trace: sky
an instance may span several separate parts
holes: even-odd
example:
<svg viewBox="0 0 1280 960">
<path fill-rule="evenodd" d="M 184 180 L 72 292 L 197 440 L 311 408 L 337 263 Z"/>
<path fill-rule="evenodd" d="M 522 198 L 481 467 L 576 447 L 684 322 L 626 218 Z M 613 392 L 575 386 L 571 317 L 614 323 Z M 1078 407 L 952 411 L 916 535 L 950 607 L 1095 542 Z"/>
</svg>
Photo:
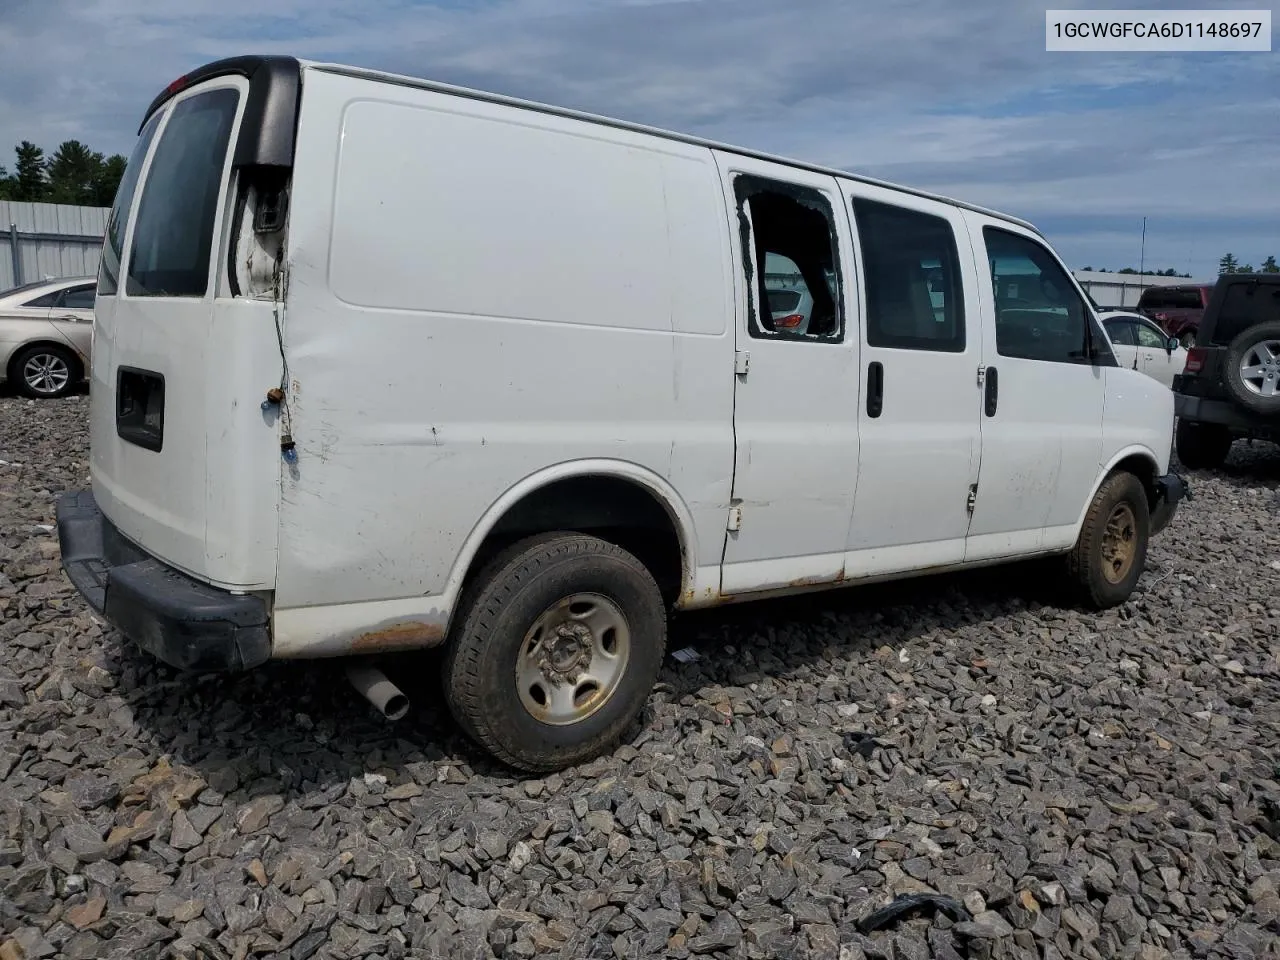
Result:
<svg viewBox="0 0 1280 960">
<path fill-rule="evenodd" d="M 0 161 L 12 170 L 11 144 L 30 139 L 50 152 L 64 139 L 79 139 L 98 151 L 128 153 L 145 105 L 172 79 L 208 60 L 245 53 L 278 53 L 396 71 L 641 122 L 908 184 L 1012 213 L 1037 223 L 1071 267 L 1139 267 L 1143 216 L 1147 217 L 1145 265 L 1211 279 L 1224 252 L 1252 265 L 1280 252 L 1280 42 L 1272 53 L 1046 53 L 1044 6 L 1015 0 L 567 0 L 167 0 L 0 0 L 0 142 L 7 152 Z M 1265 0 L 1196 0 L 1195 9 L 1265 7 Z M 1111 5 L 1054 0 L 1053 7 L 1165 8 L 1142 0 Z"/>
</svg>

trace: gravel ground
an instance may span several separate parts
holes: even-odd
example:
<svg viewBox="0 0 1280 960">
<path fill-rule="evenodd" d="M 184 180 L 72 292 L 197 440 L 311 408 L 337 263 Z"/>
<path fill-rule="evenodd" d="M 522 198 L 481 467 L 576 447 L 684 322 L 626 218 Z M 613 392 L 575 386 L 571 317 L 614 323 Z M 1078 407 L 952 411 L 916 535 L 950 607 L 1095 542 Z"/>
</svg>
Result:
<svg viewBox="0 0 1280 960">
<path fill-rule="evenodd" d="M 522 779 L 491 763 L 452 728 L 434 690 L 431 658 L 404 658 L 394 665 L 416 704 L 407 720 L 389 725 L 353 694 L 333 663 L 270 665 L 247 676 L 185 679 L 134 652 L 86 611 L 58 568 L 53 498 L 86 480 L 86 397 L 36 405 L 0 396 L 0 834 L 0 957 L 320 956 L 892 958 L 1280 956 L 1280 450 L 1239 446 L 1224 471 L 1193 475 L 1197 497 L 1153 548 L 1149 571 L 1132 603 L 1099 617 L 1056 605 L 1038 567 L 941 578 L 683 618 L 674 625 L 671 650 L 692 645 L 701 659 L 669 663 L 638 735 L 609 758 L 545 779 Z M 934 891 L 960 899 L 973 919 L 926 911 L 865 934 L 857 922 L 898 895 Z"/>
</svg>

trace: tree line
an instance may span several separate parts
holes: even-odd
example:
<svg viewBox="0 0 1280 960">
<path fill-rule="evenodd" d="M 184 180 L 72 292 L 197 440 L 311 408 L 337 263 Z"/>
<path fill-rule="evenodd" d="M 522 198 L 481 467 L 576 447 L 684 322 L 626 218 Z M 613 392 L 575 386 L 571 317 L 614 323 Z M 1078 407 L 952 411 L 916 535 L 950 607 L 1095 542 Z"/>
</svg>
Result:
<svg viewBox="0 0 1280 960">
<path fill-rule="evenodd" d="M 0 164 L 0 200 L 56 203 L 104 207 L 111 206 L 127 162 L 123 155 L 104 156 L 77 140 L 63 141 L 52 156 L 46 157 L 42 148 L 26 140 L 15 146 L 16 162 L 13 174 Z"/>
<path fill-rule="evenodd" d="M 1190 273 L 1179 273 L 1174 268 L 1169 268 L 1162 270 L 1140 270 L 1130 267 L 1121 268 L 1113 271 L 1106 267 L 1098 268 L 1098 272 L 1112 272 L 1120 274 L 1147 276 L 1184 277 L 1188 278 L 1192 276 Z M 1096 269 L 1091 266 L 1085 266 L 1082 271 L 1092 271 Z"/>
<path fill-rule="evenodd" d="M 1267 256 L 1256 269 L 1252 264 L 1241 264 L 1233 254 L 1227 253 L 1219 260 L 1219 274 L 1238 273 L 1280 273 L 1280 269 L 1275 256 Z M 1158 276 L 1191 278 L 1191 273 L 1180 273 L 1171 268 L 1163 270 L 1146 270 L 1140 271 L 1130 267 L 1112 271 L 1103 266 L 1098 271 L 1147 276 Z M 1082 271 L 1093 271 L 1095 267 L 1085 266 Z"/>
<path fill-rule="evenodd" d="M 1227 253 L 1219 260 L 1219 274 L 1240 273 L 1280 273 L 1280 267 L 1277 263 L 1275 256 L 1267 256 L 1256 270 L 1251 264 L 1240 264 L 1232 253 Z"/>
</svg>

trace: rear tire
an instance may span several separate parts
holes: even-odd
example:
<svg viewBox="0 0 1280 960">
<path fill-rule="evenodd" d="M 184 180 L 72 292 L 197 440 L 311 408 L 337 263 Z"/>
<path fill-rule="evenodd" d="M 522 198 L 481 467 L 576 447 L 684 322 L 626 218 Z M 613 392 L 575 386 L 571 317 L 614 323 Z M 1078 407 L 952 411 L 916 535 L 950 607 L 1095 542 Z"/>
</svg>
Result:
<svg viewBox="0 0 1280 960">
<path fill-rule="evenodd" d="M 1217 424 L 1201 423 L 1179 420 L 1175 434 L 1175 447 L 1179 461 L 1190 470 L 1215 469 L 1222 466 L 1228 456 L 1233 440 L 1231 433 L 1226 427 Z"/>
<path fill-rule="evenodd" d="M 1236 402 L 1252 412 L 1267 415 L 1280 415 L 1280 322 L 1258 324 L 1244 331 L 1231 341 L 1224 356 L 1223 380 L 1228 391 Z"/>
<path fill-rule="evenodd" d="M 549 772 L 591 760 L 612 748 L 640 713 L 657 678 L 666 644 L 666 611 L 659 588 L 648 570 L 630 553 L 599 538 L 577 533 L 558 533 L 529 538 L 511 546 L 487 564 L 463 599 L 458 629 L 447 648 L 444 675 L 446 700 L 457 722 L 467 734 L 503 763 L 529 772 Z"/>
<path fill-rule="evenodd" d="M 1149 505 L 1143 484 L 1133 474 L 1122 472 L 1111 475 L 1101 486 L 1089 507 L 1077 543 L 1067 558 L 1068 573 L 1081 601 L 1096 610 L 1104 610 L 1123 603 L 1129 599 L 1144 569 L 1150 533 Z"/>
<path fill-rule="evenodd" d="M 80 362 L 72 351 L 53 344 L 36 344 L 19 351 L 12 359 L 8 374 L 15 390 L 22 395 L 34 399 L 55 399 L 67 396 L 74 390 L 81 378 Z"/>
</svg>

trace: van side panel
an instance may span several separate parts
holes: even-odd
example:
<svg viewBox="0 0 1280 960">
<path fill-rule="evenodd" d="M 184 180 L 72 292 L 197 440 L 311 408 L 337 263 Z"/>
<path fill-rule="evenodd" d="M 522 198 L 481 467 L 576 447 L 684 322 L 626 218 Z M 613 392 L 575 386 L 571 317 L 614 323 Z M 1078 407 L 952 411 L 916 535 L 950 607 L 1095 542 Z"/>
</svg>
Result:
<svg viewBox="0 0 1280 960">
<path fill-rule="evenodd" d="M 726 215 L 711 154 L 701 148 L 496 104 L 307 70 L 304 79 L 291 208 L 285 341 L 293 390 L 289 414 L 298 457 L 283 479 L 276 611 L 328 605 L 405 601 L 446 617 L 453 598 L 443 596 L 463 544 L 493 503 L 532 474 L 583 459 L 621 460 L 668 481 L 693 521 L 695 567 L 714 571 L 720 562 L 732 475 L 733 312 Z M 281 655 L 302 655 L 295 641 L 276 633 Z"/>
</svg>

